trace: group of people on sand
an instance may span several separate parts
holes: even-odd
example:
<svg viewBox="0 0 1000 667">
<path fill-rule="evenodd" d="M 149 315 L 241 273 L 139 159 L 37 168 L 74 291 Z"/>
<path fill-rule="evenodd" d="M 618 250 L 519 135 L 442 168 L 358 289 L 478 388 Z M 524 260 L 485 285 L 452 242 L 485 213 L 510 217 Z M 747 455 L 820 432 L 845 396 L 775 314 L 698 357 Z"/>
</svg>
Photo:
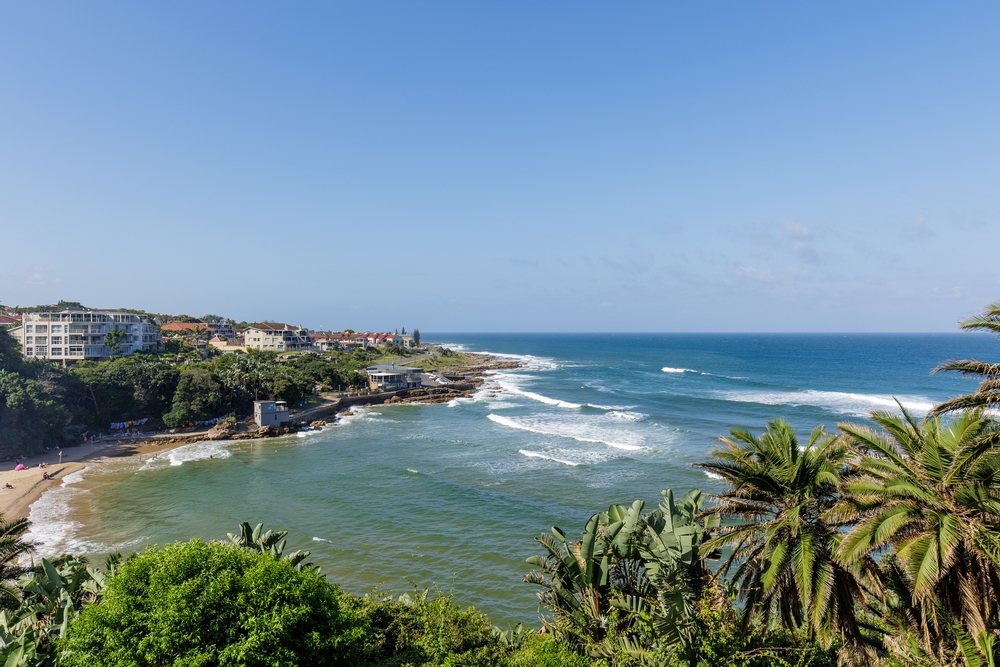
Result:
<svg viewBox="0 0 1000 667">
<path fill-rule="evenodd" d="M 15 460 L 16 464 L 14 471 L 20 472 L 28 469 L 24 462 L 27 457 L 16 457 Z M 51 474 L 47 472 L 42 472 L 42 480 L 50 480 L 55 478 L 55 473 Z M 46 462 L 40 462 L 36 467 L 40 469 L 45 469 L 50 465 Z M 8 482 L 4 484 L 4 489 L 13 489 L 14 487 Z M 62 462 L 63 452 L 59 450 L 58 454 L 60 459 L 60 463 Z"/>
</svg>

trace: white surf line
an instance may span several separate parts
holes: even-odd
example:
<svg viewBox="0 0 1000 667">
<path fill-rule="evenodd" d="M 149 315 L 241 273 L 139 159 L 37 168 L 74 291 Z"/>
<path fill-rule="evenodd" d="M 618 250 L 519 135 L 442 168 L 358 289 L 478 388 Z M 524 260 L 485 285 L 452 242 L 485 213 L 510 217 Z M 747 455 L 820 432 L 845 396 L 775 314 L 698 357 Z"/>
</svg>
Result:
<svg viewBox="0 0 1000 667">
<path fill-rule="evenodd" d="M 489 414 L 487 418 L 494 422 L 507 427 L 545 435 L 568 438 L 576 440 L 580 442 L 603 444 L 613 448 L 629 451 L 635 451 L 645 449 L 642 446 L 619 443 L 598 438 L 590 438 L 566 433 L 553 430 L 548 430 L 527 425 L 516 421 L 510 418 L 493 414 Z"/>
<path fill-rule="evenodd" d="M 575 467 L 581 465 L 580 463 L 549 456 L 539 452 L 521 449 L 519 453 L 527 457 L 544 459 L 563 464 Z"/>
<path fill-rule="evenodd" d="M 844 414 L 866 417 L 872 409 L 899 409 L 892 395 L 868 394 L 814 390 L 784 391 L 758 392 L 753 391 L 737 392 L 721 392 L 720 395 L 727 400 L 772 405 L 809 406 Z M 919 396 L 897 396 L 906 409 L 926 414 L 934 405 L 927 398 Z"/>
</svg>

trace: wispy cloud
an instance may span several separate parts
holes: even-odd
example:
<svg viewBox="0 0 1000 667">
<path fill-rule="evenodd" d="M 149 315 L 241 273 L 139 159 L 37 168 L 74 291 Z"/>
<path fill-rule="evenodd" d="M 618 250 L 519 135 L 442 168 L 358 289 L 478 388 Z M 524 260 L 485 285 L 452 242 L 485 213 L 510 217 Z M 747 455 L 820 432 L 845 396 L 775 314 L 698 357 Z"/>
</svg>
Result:
<svg viewBox="0 0 1000 667">
<path fill-rule="evenodd" d="M 44 285 L 59 284 L 62 282 L 61 278 L 48 276 L 50 269 L 36 266 L 32 268 L 32 272 L 27 278 L 24 284 L 29 285 Z"/>
<path fill-rule="evenodd" d="M 802 241 L 811 240 L 816 236 L 808 226 L 793 220 L 786 220 L 780 226 L 790 238 Z"/>
<path fill-rule="evenodd" d="M 790 285 L 799 283 L 809 278 L 810 275 L 808 271 L 796 267 L 792 267 L 781 269 L 759 269 L 747 266 L 739 265 L 733 271 L 734 276 L 738 278 L 761 283 Z"/>
<path fill-rule="evenodd" d="M 815 247 L 814 242 L 816 235 L 812 229 L 806 225 L 792 220 L 786 220 L 781 225 L 793 254 L 801 260 L 811 264 L 819 264 L 822 260 L 821 255 Z"/>
<path fill-rule="evenodd" d="M 818 229 L 797 221 L 789 219 L 784 221 L 777 225 L 772 224 L 755 230 L 750 234 L 754 243 L 763 249 L 750 254 L 755 258 L 763 259 L 775 252 L 787 253 L 803 263 L 818 265 L 831 258 L 826 253 L 822 253 L 817 246 L 818 239 L 824 235 L 822 229 Z"/>
<path fill-rule="evenodd" d="M 639 274 L 647 272 L 651 268 L 652 262 L 649 260 L 638 259 L 632 256 L 627 256 L 620 259 L 614 259 L 605 255 L 598 258 L 601 265 L 608 268 L 628 274 Z"/>
<path fill-rule="evenodd" d="M 972 229 L 978 229 L 990 225 L 990 223 L 984 216 L 977 214 L 957 214 L 952 219 L 952 224 L 957 227 Z"/>
<path fill-rule="evenodd" d="M 917 241 L 934 236 L 934 233 L 927 224 L 925 216 L 921 215 L 917 215 L 910 218 L 903 223 L 900 232 L 900 237 L 905 241 Z"/>
</svg>

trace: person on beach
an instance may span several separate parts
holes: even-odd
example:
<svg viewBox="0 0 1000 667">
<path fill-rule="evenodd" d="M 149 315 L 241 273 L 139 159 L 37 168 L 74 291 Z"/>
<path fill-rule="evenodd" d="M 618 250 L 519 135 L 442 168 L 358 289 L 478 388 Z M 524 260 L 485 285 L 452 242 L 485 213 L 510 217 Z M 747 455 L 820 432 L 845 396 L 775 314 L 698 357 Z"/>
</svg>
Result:
<svg viewBox="0 0 1000 667">
<path fill-rule="evenodd" d="M 7 489 L 12 489 L 14 488 L 9 482 L 5 484 L 4 488 Z"/>
</svg>

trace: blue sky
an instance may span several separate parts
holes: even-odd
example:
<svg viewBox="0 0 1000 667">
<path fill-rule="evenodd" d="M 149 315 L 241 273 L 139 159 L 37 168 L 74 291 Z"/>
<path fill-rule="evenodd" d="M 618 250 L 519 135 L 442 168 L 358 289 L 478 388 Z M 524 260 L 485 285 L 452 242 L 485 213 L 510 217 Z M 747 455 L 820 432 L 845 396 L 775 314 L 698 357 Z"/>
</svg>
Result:
<svg viewBox="0 0 1000 667">
<path fill-rule="evenodd" d="M 275 320 L 329 328 L 420 328 L 425 331 L 953 331 L 957 320 L 1000 298 L 995 248 L 1000 240 L 1000 47 L 997 3 L 440 3 L 26 3 L 0 2 L 0 304 L 31 304 L 67 299 L 91 305 Z"/>
</svg>

